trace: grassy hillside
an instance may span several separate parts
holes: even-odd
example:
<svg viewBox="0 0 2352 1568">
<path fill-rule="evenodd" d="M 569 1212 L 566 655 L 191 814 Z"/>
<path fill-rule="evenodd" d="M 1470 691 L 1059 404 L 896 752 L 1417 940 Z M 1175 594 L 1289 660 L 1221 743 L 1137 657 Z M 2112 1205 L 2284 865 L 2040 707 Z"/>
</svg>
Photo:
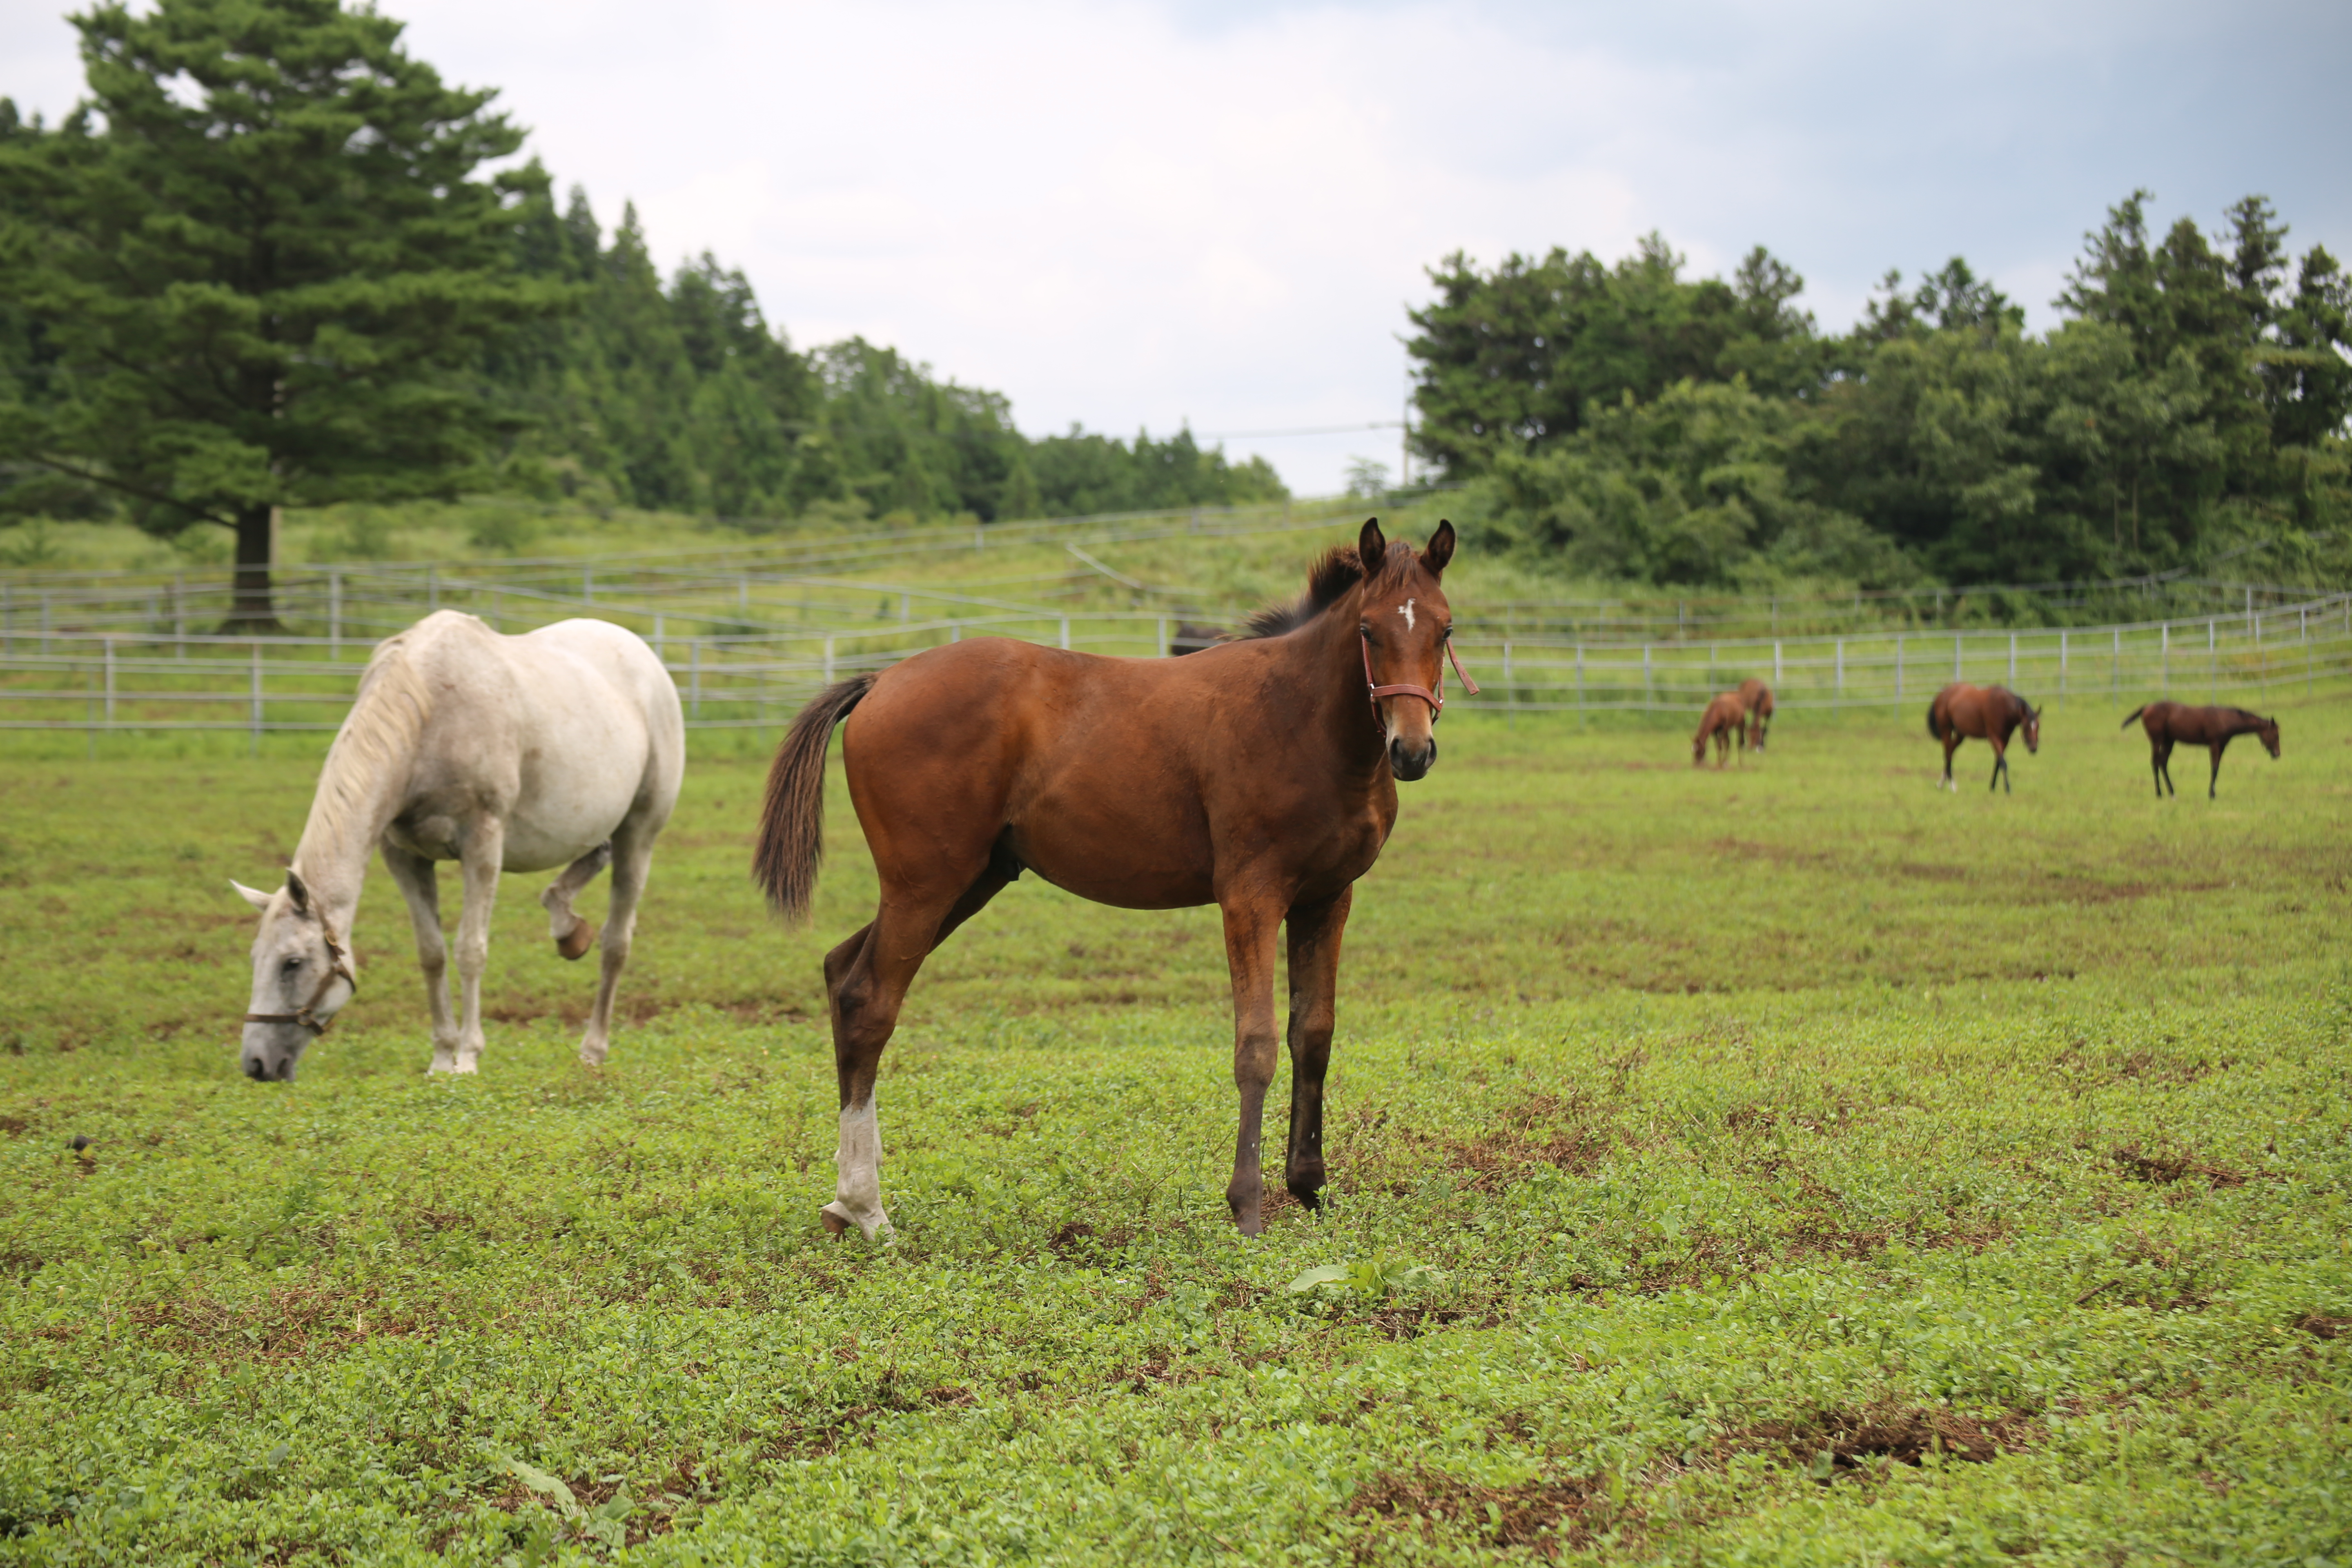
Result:
<svg viewBox="0 0 2352 1568">
<path fill-rule="evenodd" d="M 775 931 L 744 879 L 760 741 L 705 736 L 656 871 L 610 1066 L 572 1060 L 591 975 L 553 957 L 527 879 L 505 887 L 492 951 L 490 1047 L 478 1079 L 426 1081 L 424 1013 L 395 895 L 373 879 L 356 934 L 364 991 L 291 1086 L 247 1084 L 232 1065 L 250 918 L 224 883 L 268 879 L 299 827 L 317 743 L 245 760 L 190 742 L 0 761 L 0 1561 L 908 1562 L 1588 1562 L 2165 1563 L 2338 1560 L 2352 1550 L 2348 1462 L 2352 985 L 2343 962 L 2351 705 L 2284 707 L 2285 759 L 2233 752 L 2218 801 L 2148 799 L 2144 742 L 2097 717 L 2053 722 L 2010 797 L 1935 792 L 1936 751 L 1914 722 L 1785 717 L 1761 766 L 1694 773 L 1681 725 L 1460 719 L 1359 900 L 1341 982 L 1328 1213 L 1277 1205 L 1264 1238 L 1241 1241 L 1223 1215 L 1232 1112 L 1223 965 L 1213 914 L 1108 912 L 1024 879 L 942 951 L 919 981 L 880 1087 L 895 1247 L 826 1239 L 834 1100 L 815 957 L 870 908 L 872 873 L 835 785 L 833 854 L 811 931 Z"/>
</svg>

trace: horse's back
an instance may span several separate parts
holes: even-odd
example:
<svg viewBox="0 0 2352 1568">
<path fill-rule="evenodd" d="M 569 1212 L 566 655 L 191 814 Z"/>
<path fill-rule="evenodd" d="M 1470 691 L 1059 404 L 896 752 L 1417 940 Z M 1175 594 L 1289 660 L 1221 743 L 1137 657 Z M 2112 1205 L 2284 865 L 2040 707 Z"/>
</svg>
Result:
<svg viewBox="0 0 2352 1568">
<path fill-rule="evenodd" d="M 609 837 L 635 813 L 657 828 L 675 805 L 684 770 L 683 719 L 673 681 L 641 637 L 610 623 L 577 618 L 509 637 L 459 611 L 441 611 L 402 636 L 433 695 L 420 786 L 440 792 L 463 788 L 499 813 L 505 823 L 507 869 L 531 870 L 563 864 Z"/>
<path fill-rule="evenodd" d="M 1313 791 L 1282 764 L 1297 739 L 1274 676 L 1270 640 L 1227 643 L 1179 658 L 1113 658 L 988 637 L 930 648 L 881 672 L 845 721 L 841 740 L 851 795 L 877 862 L 898 880 L 962 877 L 1000 841 L 1025 866 L 1064 889 L 1118 907 L 1178 907 L 1212 901 L 1220 814 L 1241 800 L 1277 835 L 1286 822 L 1311 834 L 1321 827 L 1300 817 Z"/>
</svg>

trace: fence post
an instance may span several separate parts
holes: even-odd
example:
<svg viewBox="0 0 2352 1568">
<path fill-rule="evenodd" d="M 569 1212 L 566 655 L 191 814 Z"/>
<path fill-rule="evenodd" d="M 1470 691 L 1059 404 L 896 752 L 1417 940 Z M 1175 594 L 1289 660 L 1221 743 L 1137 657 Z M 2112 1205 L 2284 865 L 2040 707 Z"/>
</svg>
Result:
<svg viewBox="0 0 2352 1568">
<path fill-rule="evenodd" d="M 114 728 L 116 714 L 116 676 L 115 638 L 110 635 L 104 640 L 104 711 L 105 726 L 110 731 Z"/>
<path fill-rule="evenodd" d="M 2120 626 L 2111 628 L 2112 641 L 2111 669 L 2111 695 L 2119 691 L 2120 679 Z"/>
<path fill-rule="evenodd" d="M 1963 634 L 1955 634 L 1953 647 L 1953 670 L 1952 679 L 1956 681 L 1962 679 L 1963 667 Z"/>
<path fill-rule="evenodd" d="M 1575 662 L 1578 708 L 1580 715 L 1586 709 L 1585 655 L 1583 646 L 1580 641 L 1576 645 Z"/>
<path fill-rule="evenodd" d="M 961 621 L 950 625 L 950 643 L 960 642 L 962 626 Z"/>
<path fill-rule="evenodd" d="M 1844 658 L 1845 638 L 1840 637 L 1835 640 L 1835 677 L 1834 696 L 1842 701 L 1844 687 Z"/>
<path fill-rule="evenodd" d="M 691 716 L 698 719 L 701 690 L 701 664 L 702 638 L 694 638 L 690 645 L 690 658 L 689 709 Z"/>
<path fill-rule="evenodd" d="M 1895 638 L 1895 696 L 1899 702 L 1904 694 L 1904 666 L 1905 638 L 1899 633 Z"/>
<path fill-rule="evenodd" d="M 428 604 L 428 614 L 438 612 L 438 590 L 437 563 L 428 565 L 427 572 Z"/>
<path fill-rule="evenodd" d="M 2010 633 L 2009 641 L 2008 682 L 2013 687 L 2017 680 L 2017 667 L 2018 639 L 2017 633 L 2013 630 Z"/>
<path fill-rule="evenodd" d="M 657 611 L 654 616 L 654 626 L 652 641 L 657 658 L 666 664 L 665 638 L 665 616 Z"/>
<path fill-rule="evenodd" d="M 1782 644 L 1776 639 L 1773 646 L 1773 680 L 1776 688 L 1782 683 Z"/>
<path fill-rule="evenodd" d="M 1063 616 L 1059 623 L 1059 647 L 1066 651 L 1071 647 L 1070 631 L 1070 622 L 1068 617 Z M 1195 518 L 1197 522 L 1198 509 L 1195 508 Z"/>
<path fill-rule="evenodd" d="M 51 652 L 52 608 L 51 591 L 44 589 L 41 595 L 41 602 L 39 627 L 42 655 L 47 656 Z"/>
<path fill-rule="evenodd" d="M 2059 691 L 2062 698 L 2065 695 L 2068 666 L 2068 632 L 2062 628 L 2060 635 L 2060 654 Z"/>
<path fill-rule="evenodd" d="M 490 591 L 489 621 L 494 632 L 502 631 L 500 610 L 502 595 L 500 589 L 494 587 Z"/>
<path fill-rule="evenodd" d="M 831 686 L 835 680 L 835 638 L 827 636 L 823 641 L 823 673 L 825 685 Z"/>
<path fill-rule="evenodd" d="M 263 722 L 263 673 L 261 644 L 257 640 L 251 644 L 250 665 L 250 713 L 249 717 L 250 753 L 257 757 Z"/>
<path fill-rule="evenodd" d="M 903 625 L 910 621 L 911 594 L 902 592 L 901 597 L 900 618 Z"/>
<path fill-rule="evenodd" d="M 12 584 L 0 583 L 0 653 L 13 654 L 13 631 L 14 598 Z"/>
<path fill-rule="evenodd" d="M 185 642 L 185 593 L 183 574 L 175 573 L 173 584 L 173 625 L 177 657 L 183 659 L 186 658 Z"/>
<path fill-rule="evenodd" d="M 341 609 L 341 574 L 331 571 L 329 574 L 329 602 L 328 610 L 331 658 L 340 658 Z"/>
<path fill-rule="evenodd" d="M 1157 644 L 1158 657 L 1164 658 L 1169 657 L 1171 645 L 1169 626 L 1167 617 L 1161 616 L 1157 619 Z"/>
<path fill-rule="evenodd" d="M 1652 664 L 1652 646 L 1645 643 L 1643 647 L 1643 705 L 1645 709 L 1654 705 L 1654 696 Z"/>
</svg>

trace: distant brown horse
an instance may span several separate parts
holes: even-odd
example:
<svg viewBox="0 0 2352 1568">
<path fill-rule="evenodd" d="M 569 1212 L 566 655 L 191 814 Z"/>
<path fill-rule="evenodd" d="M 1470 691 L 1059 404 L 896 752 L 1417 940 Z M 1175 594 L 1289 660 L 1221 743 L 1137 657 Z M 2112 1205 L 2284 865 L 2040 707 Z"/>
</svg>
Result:
<svg viewBox="0 0 2352 1568">
<path fill-rule="evenodd" d="M 1736 692 L 1745 706 L 1748 746 L 1760 754 L 1765 749 L 1767 730 L 1775 711 L 1774 697 L 1769 686 L 1759 678 L 1742 681 Z"/>
<path fill-rule="evenodd" d="M 889 1224 L 881 1203 L 875 1079 L 906 993 L 925 957 L 1025 869 L 1086 899 L 1129 909 L 1222 908 L 1234 1015 L 1239 1121 L 1228 1203 L 1244 1235 L 1261 1230 L 1263 1109 L 1279 1047 L 1274 971 L 1286 922 L 1292 1096 L 1285 1176 L 1289 1192 L 1313 1207 L 1325 1183 L 1321 1118 L 1340 942 L 1355 881 L 1372 867 L 1397 816 L 1396 780 L 1420 780 L 1433 765 L 1452 616 L 1440 580 L 1457 542 L 1443 521 L 1423 552 L 1386 541 L 1375 519 L 1315 565 L 1300 599 L 1254 616 L 1243 637 L 1176 659 L 1109 658 L 995 638 L 946 645 L 831 687 L 803 709 L 782 742 L 770 776 L 753 870 L 774 907 L 794 918 L 808 910 L 821 853 L 824 762 L 832 727 L 846 716 L 843 743 L 849 791 L 880 878 L 877 916 L 830 952 L 824 964 L 841 1105 L 837 1193 L 822 1215 L 835 1235 L 856 1223 L 869 1238 Z"/>
<path fill-rule="evenodd" d="M 2175 795 L 2168 763 L 2175 743 L 2183 742 L 2210 747 L 2212 774 L 2209 780 L 2209 800 L 2215 797 L 2220 763 L 2230 740 L 2240 734 L 2255 733 L 2274 761 L 2281 755 L 2278 721 L 2236 707 L 2193 707 L 2168 700 L 2151 703 L 2126 717 L 2121 727 L 2128 728 L 2135 720 L 2141 720 L 2151 744 L 2151 766 L 2158 797 L 2162 799 L 2169 789 Z"/>
<path fill-rule="evenodd" d="M 1944 687 L 1933 700 L 1927 716 L 1928 733 L 1942 742 L 1944 753 L 1943 786 L 1958 790 L 1952 779 L 1952 755 L 1965 737 L 1987 739 L 1994 750 L 1995 765 L 1988 788 L 1998 783 L 2005 793 L 2011 793 L 2006 751 L 2011 737 L 2021 725 L 2029 752 L 2038 752 L 2040 710 L 2003 686 L 1981 687 L 1958 681 Z"/>
<path fill-rule="evenodd" d="M 1744 754 L 1746 741 L 1747 707 L 1738 693 L 1727 692 L 1716 695 L 1703 713 L 1701 723 L 1693 740 L 1693 766 L 1702 766 L 1709 740 L 1717 746 L 1718 770 L 1722 768 L 1736 741 Z"/>
</svg>

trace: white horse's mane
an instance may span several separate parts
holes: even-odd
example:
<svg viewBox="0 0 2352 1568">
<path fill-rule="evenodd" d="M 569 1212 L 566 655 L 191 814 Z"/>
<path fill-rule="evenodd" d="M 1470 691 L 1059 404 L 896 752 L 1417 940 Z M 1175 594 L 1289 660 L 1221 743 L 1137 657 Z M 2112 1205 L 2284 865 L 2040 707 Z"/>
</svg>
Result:
<svg viewBox="0 0 2352 1568">
<path fill-rule="evenodd" d="M 416 670 L 404 632 L 382 642 L 371 659 L 350 712 L 325 761 L 294 862 L 300 867 L 305 850 L 341 844 L 352 832 L 371 836 L 380 827 L 370 816 L 390 773 L 413 758 L 431 708 L 430 688 Z"/>
</svg>

